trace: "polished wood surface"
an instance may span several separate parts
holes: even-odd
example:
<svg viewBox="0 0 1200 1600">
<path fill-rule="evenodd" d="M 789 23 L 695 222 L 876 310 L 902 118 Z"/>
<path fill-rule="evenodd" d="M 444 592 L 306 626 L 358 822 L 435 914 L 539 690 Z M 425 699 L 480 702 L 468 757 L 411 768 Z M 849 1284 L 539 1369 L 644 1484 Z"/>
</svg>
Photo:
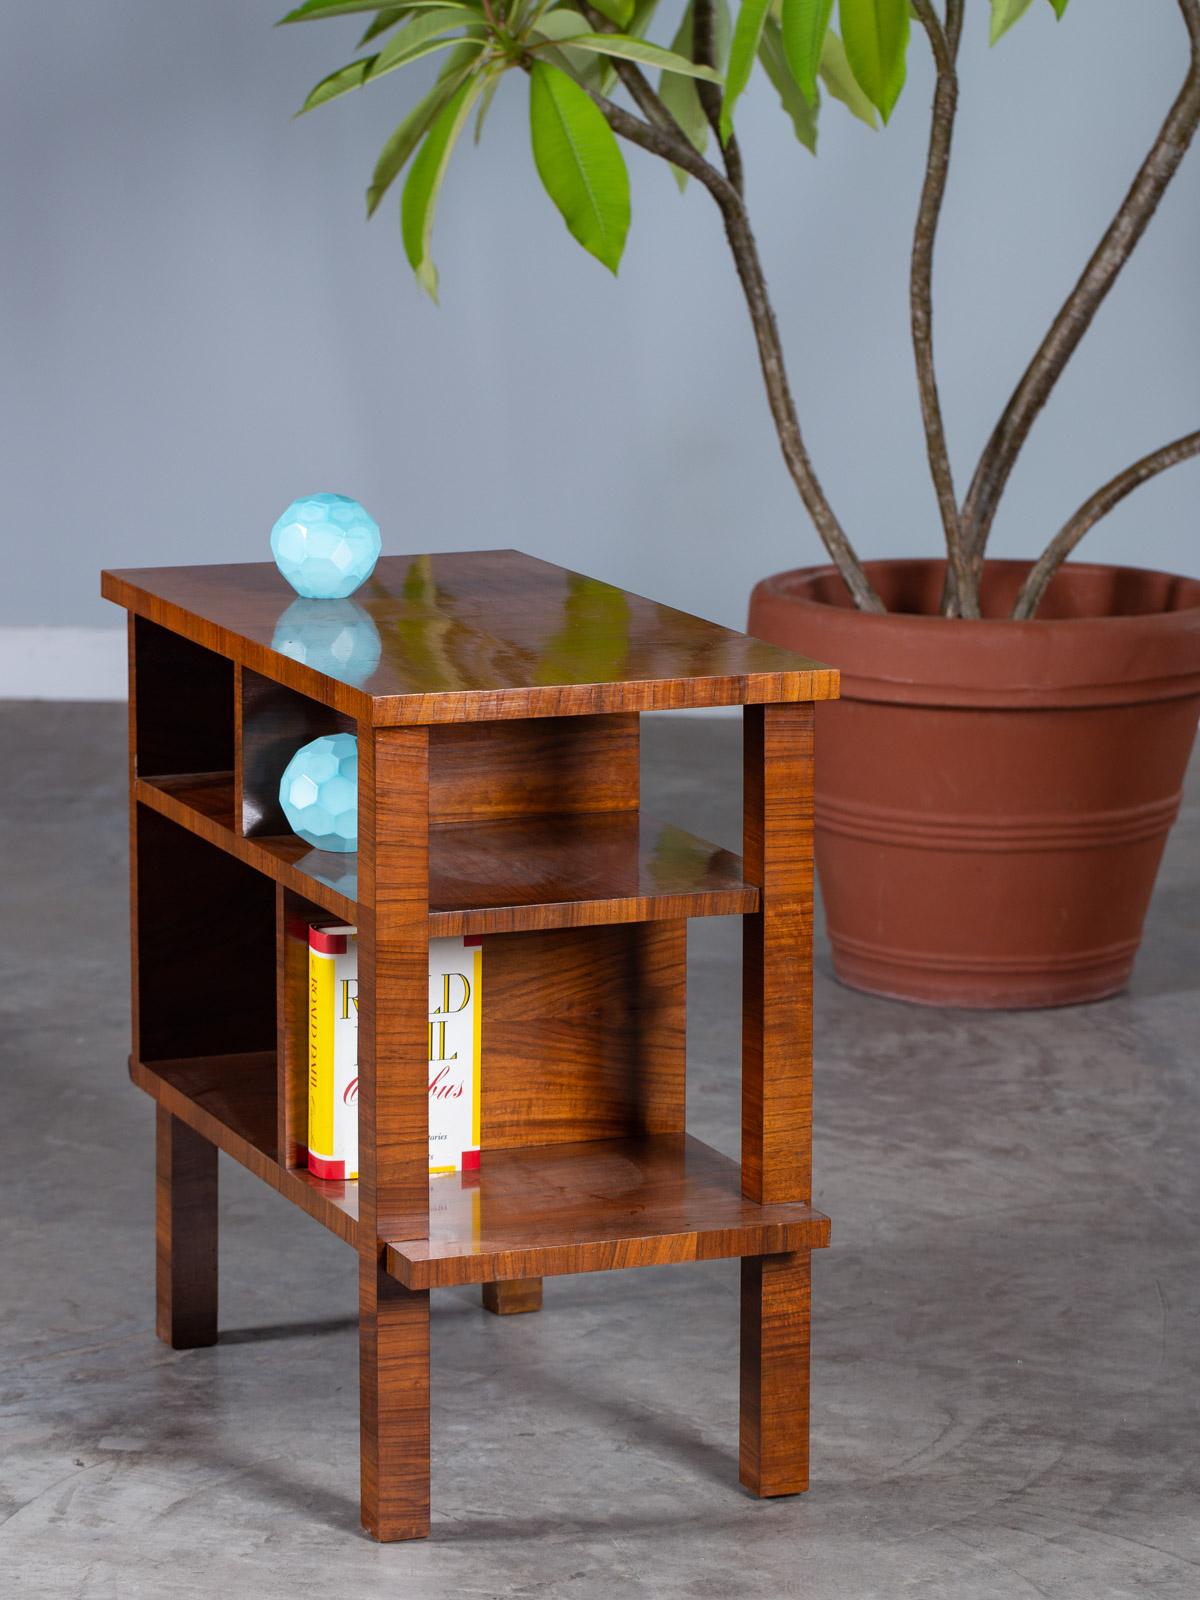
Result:
<svg viewBox="0 0 1200 1600">
<path fill-rule="evenodd" d="M 160 1106 L 157 1110 L 156 1139 L 156 1329 L 158 1337 L 175 1350 L 213 1345 L 217 1338 L 218 1288 L 217 1236 L 218 1230 L 218 1193 L 217 1148 Z"/>
<path fill-rule="evenodd" d="M 359 1323 L 361 1506 L 363 1525 L 379 1540 L 422 1537 L 429 1529 L 429 1307 L 425 1286 L 406 1286 L 400 1293 L 384 1271 L 383 1244 L 400 1218 L 428 1231 L 428 1093 L 429 735 L 425 728 L 364 731 L 359 740 L 360 869 L 365 900 L 358 917 Z"/>
<path fill-rule="evenodd" d="M 747 875 L 761 887 L 760 910 L 743 920 L 742 1187 L 745 1195 L 764 1204 L 807 1203 L 811 1200 L 812 1064 L 811 971 L 813 867 L 813 709 L 809 705 L 749 707 L 744 711 L 744 851 Z M 793 1493 L 807 1488 L 809 1275 L 806 1251 L 787 1267 L 774 1260 L 742 1261 L 740 1474 L 744 1484 L 760 1496 Z"/>
<path fill-rule="evenodd" d="M 809 1488 L 809 1440 L 810 1252 L 802 1249 L 792 1254 L 748 1258 L 741 1261 L 741 1425 L 739 1457 L 739 1479 L 752 1493 L 764 1497 L 796 1494 Z"/>
<path fill-rule="evenodd" d="M 482 1287 L 481 1300 L 485 1309 L 496 1315 L 511 1315 L 531 1313 L 541 1310 L 543 1302 L 543 1280 L 535 1278 L 483 1283 Z"/>
<path fill-rule="evenodd" d="M 477 722 L 434 726 L 430 730 L 430 817 L 432 822 L 490 822 L 506 819 L 637 809 L 639 792 L 640 720 L 636 712 L 617 715 L 581 717 L 550 717 L 526 721 Z"/>
<path fill-rule="evenodd" d="M 104 572 L 101 593 L 131 611 L 366 723 L 395 726 L 821 699 L 837 695 L 837 673 L 805 658 L 517 551 L 490 550 L 427 556 L 385 556 L 353 599 L 342 603 L 346 627 L 358 641 L 354 665 L 340 666 L 331 654 L 321 672 L 272 646 L 295 618 L 296 595 L 271 562 Z M 314 619 L 314 647 L 321 643 L 321 624 Z"/>
<path fill-rule="evenodd" d="M 742 1164 L 745 1193 L 763 1203 L 809 1199 L 811 1194 L 813 797 L 812 784 L 813 718 L 810 706 L 749 707 L 744 713 L 744 848 L 746 876 L 761 889 L 761 909 L 743 920 Z"/>
<path fill-rule="evenodd" d="M 130 1078 L 175 1118 L 203 1137 L 213 1149 L 221 1149 L 348 1243 L 357 1244 L 358 1183 L 312 1179 L 305 1168 L 289 1169 L 276 1159 L 276 1067 L 274 1051 L 251 1053 L 146 1063 L 130 1058 Z"/>
<path fill-rule="evenodd" d="M 664 1135 L 482 1152 L 480 1172 L 430 1177 L 429 1236 L 389 1242 L 387 1270 L 411 1288 L 424 1288 L 794 1251 L 827 1243 L 829 1220 L 802 1204 L 762 1208 L 742 1196 L 737 1165 L 689 1135 Z"/>
<path fill-rule="evenodd" d="M 672 824 L 637 811 L 612 812 L 436 825 L 430 827 L 429 937 L 477 934 L 744 913 L 758 906 L 758 889 L 744 881 L 741 858 Z M 339 854 L 315 850 L 294 834 L 246 839 L 235 831 L 232 780 L 230 774 L 199 774 L 137 783 L 137 797 L 144 804 L 353 926 L 363 894 L 357 853 Z"/>
<path fill-rule="evenodd" d="M 568 938 L 545 932 L 488 937 L 483 945 L 484 1005 L 481 1034 L 482 1072 L 481 1134 L 486 1149 L 683 1130 L 685 1089 L 686 922 L 581 929 Z"/>
</svg>

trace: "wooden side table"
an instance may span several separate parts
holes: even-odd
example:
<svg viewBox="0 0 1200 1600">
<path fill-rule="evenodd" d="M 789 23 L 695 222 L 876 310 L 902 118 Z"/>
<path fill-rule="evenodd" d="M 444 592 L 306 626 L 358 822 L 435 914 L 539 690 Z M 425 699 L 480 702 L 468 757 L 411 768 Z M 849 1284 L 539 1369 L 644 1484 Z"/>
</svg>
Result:
<svg viewBox="0 0 1200 1600">
<path fill-rule="evenodd" d="M 353 601 L 299 603 L 270 563 L 105 572 L 102 593 L 129 610 L 134 1082 L 157 1100 L 157 1333 L 176 1349 L 217 1339 L 217 1150 L 224 1150 L 359 1251 L 362 1523 L 382 1541 L 429 1532 L 429 1290 L 477 1282 L 492 1312 L 536 1310 L 544 1275 L 741 1256 L 741 1481 L 756 1495 L 792 1494 L 808 1486 L 809 1251 L 828 1242 L 829 1221 L 811 1208 L 812 701 L 837 695 L 837 673 L 792 654 L 512 550 L 384 559 Z M 330 914 L 359 928 L 360 1180 L 320 1182 L 306 1171 L 305 928 L 312 915 Z M 744 860 L 639 811 L 639 712 L 733 704 L 744 705 Z M 686 918 L 733 913 L 744 917 L 741 1167 L 685 1133 Z M 432 1179 L 427 1172 L 427 939 L 450 933 L 484 936 L 481 1169 Z M 288 831 L 277 802 L 279 775 L 301 742 L 342 729 L 359 736 L 359 847 L 356 857 L 317 852 Z"/>
</svg>

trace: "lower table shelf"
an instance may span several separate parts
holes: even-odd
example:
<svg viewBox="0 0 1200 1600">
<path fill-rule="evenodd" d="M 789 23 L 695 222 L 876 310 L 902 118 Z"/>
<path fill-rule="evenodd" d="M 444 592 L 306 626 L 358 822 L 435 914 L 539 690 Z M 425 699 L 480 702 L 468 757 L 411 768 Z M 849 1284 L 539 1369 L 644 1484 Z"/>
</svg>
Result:
<svg viewBox="0 0 1200 1600">
<path fill-rule="evenodd" d="M 390 1274 L 415 1289 L 793 1251 L 824 1246 L 829 1240 L 829 1220 L 803 1204 L 759 1205 L 741 1195 L 739 1166 L 707 1145 L 683 1133 L 484 1151 L 479 1172 L 431 1178 L 429 1237 L 389 1243 L 386 1260 Z"/>
<path fill-rule="evenodd" d="M 478 1171 L 430 1177 L 429 1237 L 390 1241 L 386 1251 L 387 1270 L 409 1288 L 418 1289 L 752 1255 L 766 1255 L 820 1247 L 829 1243 L 829 1219 L 804 1204 L 759 1205 L 742 1196 L 738 1164 L 685 1133 L 657 1135 L 484 1151 Z M 315 1180 L 305 1170 L 282 1167 L 275 1156 L 274 1054 L 259 1053 L 131 1065 L 131 1078 L 167 1109 L 351 1243 L 357 1235 L 357 1184 Z"/>
</svg>

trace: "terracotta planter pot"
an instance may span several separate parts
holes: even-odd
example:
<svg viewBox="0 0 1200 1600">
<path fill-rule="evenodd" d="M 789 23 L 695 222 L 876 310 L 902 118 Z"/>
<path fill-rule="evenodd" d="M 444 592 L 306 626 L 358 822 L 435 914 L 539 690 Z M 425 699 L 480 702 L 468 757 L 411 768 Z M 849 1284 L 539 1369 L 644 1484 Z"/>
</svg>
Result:
<svg viewBox="0 0 1200 1600">
<path fill-rule="evenodd" d="M 916 1002 L 987 1008 L 1051 1006 L 1097 999 L 1120 991 L 1129 979 L 1164 843 L 1179 806 L 1182 781 L 1200 714 L 1200 581 L 1156 572 L 1073 563 L 1056 575 L 1037 621 L 1006 621 L 1028 563 L 990 561 L 982 599 L 984 621 L 949 621 L 936 616 L 945 563 L 909 560 L 868 563 L 869 576 L 893 614 L 859 614 L 831 566 L 782 573 L 757 584 L 750 604 L 749 632 L 841 668 L 843 700 L 817 709 L 817 862 L 837 977 L 855 988 Z"/>
</svg>

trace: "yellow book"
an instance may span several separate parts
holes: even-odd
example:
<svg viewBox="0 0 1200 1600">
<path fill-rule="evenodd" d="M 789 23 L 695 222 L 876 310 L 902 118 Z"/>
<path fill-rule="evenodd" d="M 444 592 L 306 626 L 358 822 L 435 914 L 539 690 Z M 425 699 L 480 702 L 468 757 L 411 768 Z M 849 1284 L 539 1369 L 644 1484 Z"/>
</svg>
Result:
<svg viewBox="0 0 1200 1600">
<path fill-rule="evenodd" d="M 315 1177 L 352 1180 L 358 1176 L 357 1100 L 358 1096 L 357 941 L 355 928 L 313 926 L 309 930 L 309 1093 L 308 1164 Z M 482 988 L 482 939 L 468 936 L 429 941 L 428 1049 L 429 1053 L 429 1170 L 437 1174 L 479 1167 Z"/>
</svg>

